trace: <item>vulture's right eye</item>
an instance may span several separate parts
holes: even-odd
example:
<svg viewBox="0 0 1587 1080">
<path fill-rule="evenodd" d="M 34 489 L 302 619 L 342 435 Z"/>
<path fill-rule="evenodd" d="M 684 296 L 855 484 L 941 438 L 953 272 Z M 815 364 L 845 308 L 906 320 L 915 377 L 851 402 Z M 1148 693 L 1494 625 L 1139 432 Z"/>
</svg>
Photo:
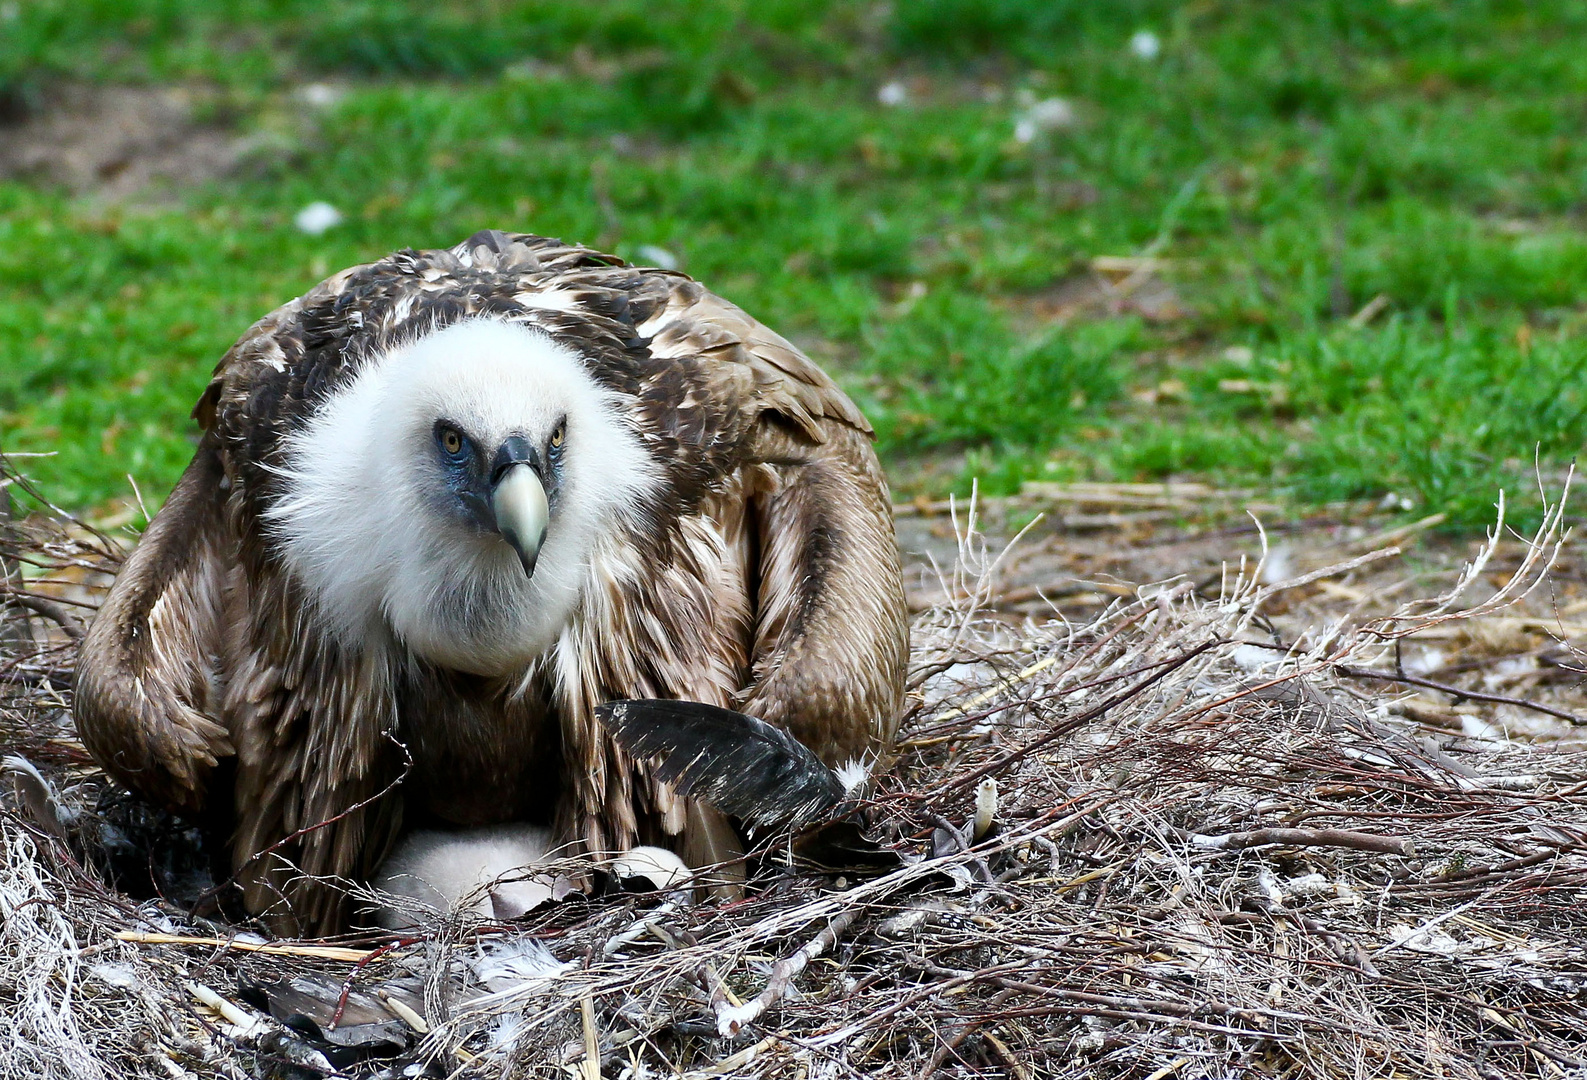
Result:
<svg viewBox="0 0 1587 1080">
<path fill-rule="evenodd" d="M 465 446 L 464 437 L 454 428 L 443 426 L 437 430 L 437 440 L 444 453 L 453 458 L 462 456 Z"/>
</svg>

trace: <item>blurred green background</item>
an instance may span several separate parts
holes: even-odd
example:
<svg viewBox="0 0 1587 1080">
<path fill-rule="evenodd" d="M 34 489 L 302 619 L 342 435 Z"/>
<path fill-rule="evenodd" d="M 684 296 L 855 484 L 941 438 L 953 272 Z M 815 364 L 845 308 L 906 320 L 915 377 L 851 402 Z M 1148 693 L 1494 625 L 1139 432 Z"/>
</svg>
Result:
<svg viewBox="0 0 1587 1080">
<path fill-rule="evenodd" d="M 333 271 L 401 247 L 449 246 L 483 226 L 522 229 L 600 245 L 638 262 L 672 261 L 794 340 L 837 376 L 876 423 L 899 496 L 1017 488 L 1027 480 L 1198 478 L 1308 502 L 1381 497 L 1412 514 L 1446 511 L 1456 527 L 1488 523 L 1498 489 L 1536 501 L 1536 461 L 1552 478 L 1587 438 L 1587 237 L 1587 5 L 1560 0 L 1192 0 L 992 0 L 604 2 L 219 2 L 215 0 L 0 0 L 0 448 L 53 455 L 17 459 L 54 500 L 103 516 L 130 496 L 129 474 L 153 507 L 191 455 L 190 407 L 216 359 L 249 323 Z M 319 234 L 294 223 L 306 205 L 324 201 L 342 220 Z"/>
</svg>

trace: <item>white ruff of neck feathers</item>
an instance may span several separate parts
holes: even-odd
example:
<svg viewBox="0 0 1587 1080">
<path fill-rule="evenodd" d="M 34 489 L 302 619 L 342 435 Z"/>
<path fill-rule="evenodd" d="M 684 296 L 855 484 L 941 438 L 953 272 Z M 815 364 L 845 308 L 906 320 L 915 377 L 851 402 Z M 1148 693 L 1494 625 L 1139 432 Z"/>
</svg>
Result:
<svg viewBox="0 0 1587 1080">
<path fill-rule="evenodd" d="M 284 495 L 266 515 L 266 528 L 278 543 L 288 570 L 305 589 L 317 617 L 340 642 L 357 650 L 392 641 L 439 665 L 485 675 L 514 675 L 542 654 L 569 620 L 586 589 L 592 548 L 637 514 L 643 498 L 659 484 L 657 469 L 615 396 L 596 382 L 575 353 L 531 326 L 478 317 L 426 334 L 368 362 L 351 381 L 318 403 L 310 420 L 285 439 Z M 496 533 L 482 533 L 444 512 L 453 496 L 442 481 L 433 445 L 436 420 L 450 420 L 486 446 L 519 432 L 541 447 L 564 416 L 567 426 L 560 490 L 534 573 L 527 578 L 513 549 Z"/>
</svg>

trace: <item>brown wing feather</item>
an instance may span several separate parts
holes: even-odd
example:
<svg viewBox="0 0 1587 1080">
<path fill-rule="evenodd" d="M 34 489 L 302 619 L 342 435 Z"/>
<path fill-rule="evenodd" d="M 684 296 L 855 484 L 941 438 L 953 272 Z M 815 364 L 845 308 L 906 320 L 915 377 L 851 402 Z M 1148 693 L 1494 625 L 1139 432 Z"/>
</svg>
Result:
<svg viewBox="0 0 1587 1080">
<path fill-rule="evenodd" d="M 689 433 L 723 464 L 698 515 L 683 520 L 743 552 L 748 565 L 712 566 L 686 538 L 673 547 L 685 581 L 715 583 L 715 593 L 700 610 L 679 602 L 689 592 L 665 572 L 670 560 L 655 561 L 609 608 L 672 629 L 672 640 L 644 639 L 638 654 L 660 658 L 650 680 L 611 678 L 640 643 L 622 627 L 607 626 L 591 638 L 583 671 L 599 672 L 571 717 L 568 741 L 588 762 L 575 806 L 583 821 L 573 828 L 631 842 L 636 797 L 627 791 L 631 775 L 649 776 L 626 760 L 593 718 L 593 704 L 626 693 L 647 693 L 740 708 L 784 727 L 832 764 L 887 747 L 901 710 L 907 647 L 907 620 L 888 492 L 869 440 L 871 429 L 845 394 L 797 349 L 735 307 L 687 279 L 669 275 L 649 287 L 667 290 L 640 328 L 654 357 L 676 361 L 656 378 L 687 376 L 688 388 L 672 398 L 667 431 Z M 681 830 L 685 857 L 696 865 L 732 857 L 738 847 L 725 841 L 719 816 L 647 780 L 649 799 L 662 808 L 681 800 L 693 815 Z M 749 608 L 750 634 L 722 632 L 712 614 Z M 701 656 L 715 657 L 726 670 L 701 679 Z M 676 816 L 667 815 L 667 832 L 679 831 Z M 615 793 L 610 777 L 624 777 Z"/>
<path fill-rule="evenodd" d="M 887 487 L 870 442 L 872 428 L 831 379 L 796 348 L 733 305 L 684 278 L 672 281 L 667 299 L 642 328 L 652 333 L 651 350 L 659 356 L 700 359 L 708 400 L 700 404 L 717 415 L 749 418 L 737 449 L 739 473 L 759 469 L 761 481 L 745 492 L 759 555 L 752 667 L 733 706 L 786 728 L 831 764 L 864 752 L 877 752 L 891 740 L 902 703 L 907 647 L 907 617 Z"/>
<path fill-rule="evenodd" d="M 221 468 L 213 445 L 204 445 L 124 566 L 81 645 L 75 703 L 76 724 L 86 747 L 114 777 L 153 800 L 181 810 L 196 811 L 203 807 L 207 778 L 219 759 L 233 753 L 229 734 L 216 717 L 214 649 L 228 580 L 227 542 L 216 490 Z"/>
<path fill-rule="evenodd" d="M 232 867 L 249 911 L 267 918 L 276 932 L 290 936 L 333 933 L 346 924 L 345 878 L 368 878 L 389 850 L 402 820 L 402 800 L 387 788 L 401 776 L 401 750 L 385 736 L 396 731 L 395 700 L 383 657 L 372 654 L 344 654 L 312 634 L 289 638 L 295 628 L 281 625 L 279 601 L 262 600 L 251 613 L 237 613 L 252 643 L 237 651 L 224 709 L 232 727 L 237 756 L 235 787 L 236 827 L 232 844 Z"/>
<path fill-rule="evenodd" d="M 874 433 L 862 414 L 823 371 L 793 345 L 731 303 L 711 293 L 691 279 L 668 275 L 666 300 L 637 329 L 651 336 L 650 349 L 658 357 L 697 357 L 706 362 L 703 378 L 712 386 L 714 405 L 755 416 L 768 411 L 795 425 L 811 443 L 825 440 L 821 419 L 836 419 L 868 436 Z"/>
<path fill-rule="evenodd" d="M 902 707 L 908 640 L 907 617 L 887 486 L 868 442 L 856 429 L 828 421 L 826 441 L 805 450 L 802 459 L 775 466 L 778 485 L 756 501 L 760 562 L 753 676 L 737 708 L 785 728 L 830 765 L 883 752 L 891 742 Z M 773 459 L 792 457 L 796 449 L 783 432 L 765 430 L 760 452 Z"/>
<path fill-rule="evenodd" d="M 684 853 L 695 865 L 718 862 L 739 855 L 722 823 L 651 779 L 648 768 L 630 761 L 594 715 L 596 706 L 627 692 L 724 704 L 733 701 L 749 672 L 754 618 L 751 599 L 754 557 L 742 480 L 733 480 L 696 513 L 677 522 L 678 544 L 665 562 L 647 557 L 645 544 L 619 539 L 597 554 L 593 577 L 603 585 L 584 605 L 563 639 L 550 671 L 567 754 L 566 795 L 558 820 L 559 831 L 595 850 L 616 850 L 681 834 L 699 850 Z"/>
</svg>

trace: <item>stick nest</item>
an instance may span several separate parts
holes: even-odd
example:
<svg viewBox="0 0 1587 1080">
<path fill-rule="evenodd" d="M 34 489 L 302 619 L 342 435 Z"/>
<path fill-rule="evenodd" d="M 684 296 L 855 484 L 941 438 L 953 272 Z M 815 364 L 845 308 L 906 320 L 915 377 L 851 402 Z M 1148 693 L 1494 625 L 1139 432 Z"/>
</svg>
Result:
<svg viewBox="0 0 1587 1080">
<path fill-rule="evenodd" d="M 901 856 L 902 866 L 880 874 L 767 869 L 740 902 L 629 893 L 565 900 L 507 926 L 438 917 L 413 935 L 323 943 L 277 942 L 112 888 L 84 844 L 109 785 L 75 741 L 70 716 L 74 643 L 118 561 L 117 545 L 54 513 L 5 526 L 6 605 L 0 631 L 0 747 L 35 764 L 49 781 L 47 797 L 21 780 L 0 804 L 0 1077 L 364 1076 L 1127 1077 L 1567 1076 L 1587 1064 L 1587 760 L 1538 746 L 1433 735 L 1397 710 L 1395 684 L 1342 677 L 1343 668 L 1389 671 L 1400 638 L 1510 606 L 1543 581 L 1564 537 L 1556 508 L 1505 585 L 1483 600 L 1459 600 L 1488 581 L 1480 558 L 1451 593 L 1361 623 L 1347 618 L 1286 643 L 1263 629 L 1263 604 L 1332 570 L 1266 586 L 1254 567 L 1233 566 L 1212 598 L 1178 582 L 1143 587 L 1087 623 L 992 617 L 996 561 L 970 528 L 943 594 L 959 599 L 921 614 L 913 627 L 912 701 L 894 766 L 879 777 L 868 805 L 868 833 Z M 387 1039 L 346 1051 L 254 1008 L 266 983 L 337 997 Z"/>
</svg>

